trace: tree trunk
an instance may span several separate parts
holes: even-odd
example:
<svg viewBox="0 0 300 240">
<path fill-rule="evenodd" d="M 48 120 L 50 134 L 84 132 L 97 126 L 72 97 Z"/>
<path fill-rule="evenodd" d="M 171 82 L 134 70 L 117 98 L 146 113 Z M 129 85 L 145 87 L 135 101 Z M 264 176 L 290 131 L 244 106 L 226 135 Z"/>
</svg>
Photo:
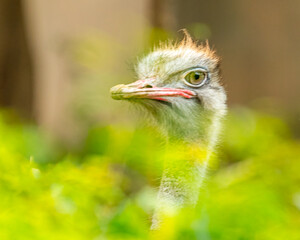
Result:
<svg viewBox="0 0 300 240">
<path fill-rule="evenodd" d="M 0 107 L 8 107 L 17 111 L 22 117 L 29 118 L 33 118 L 33 77 L 32 68 L 28 44 L 26 37 L 26 32 L 23 14 L 22 4 L 21 0 L 1 0 L 0 3 Z"/>
</svg>

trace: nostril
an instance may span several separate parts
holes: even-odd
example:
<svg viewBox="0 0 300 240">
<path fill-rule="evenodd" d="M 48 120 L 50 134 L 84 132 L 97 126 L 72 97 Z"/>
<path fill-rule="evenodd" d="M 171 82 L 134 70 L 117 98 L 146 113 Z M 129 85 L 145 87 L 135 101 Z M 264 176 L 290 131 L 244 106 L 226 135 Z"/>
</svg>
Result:
<svg viewBox="0 0 300 240">
<path fill-rule="evenodd" d="M 149 84 L 148 84 L 143 87 L 145 88 L 153 88 L 153 86 Z"/>
</svg>

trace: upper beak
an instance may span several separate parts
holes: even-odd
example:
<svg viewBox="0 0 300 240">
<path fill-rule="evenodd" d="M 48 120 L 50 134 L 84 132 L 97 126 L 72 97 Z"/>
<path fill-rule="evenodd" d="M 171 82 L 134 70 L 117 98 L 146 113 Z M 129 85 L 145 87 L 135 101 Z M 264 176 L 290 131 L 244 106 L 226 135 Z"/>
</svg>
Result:
<svg viewBox="0 0 300 240">
<path fill-rule="evenodd" d="M 158 100 L 167 101 L 164 97 L 178 97 L 191 98 L 196 96 L 196 93 L 190 90 L 173 88 L 156 87 L 153 85 L 154 79 L 147 79 L 143 80 L 139 80 L 133 83 L 127 85 L 121 84 L 115 86 L 111 88 L 110 92 L 113 99 L 119 100 L 130 99 L 142 98 L 149 99 L 154 99 Z"/>
</svg>

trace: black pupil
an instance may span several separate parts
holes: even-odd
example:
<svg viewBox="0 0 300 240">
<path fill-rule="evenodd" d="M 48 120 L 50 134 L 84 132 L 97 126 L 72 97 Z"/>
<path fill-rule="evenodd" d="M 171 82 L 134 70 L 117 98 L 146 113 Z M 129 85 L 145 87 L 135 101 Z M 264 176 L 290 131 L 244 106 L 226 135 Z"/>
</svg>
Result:
<svg viewBox="0 0 300 240">
<path fill-rule="evenodd" d="M 200 78 L 200 74 L 199 73 L 195 73 L 194 77 L 196 81 L 197 80 Z"/>
</svg>

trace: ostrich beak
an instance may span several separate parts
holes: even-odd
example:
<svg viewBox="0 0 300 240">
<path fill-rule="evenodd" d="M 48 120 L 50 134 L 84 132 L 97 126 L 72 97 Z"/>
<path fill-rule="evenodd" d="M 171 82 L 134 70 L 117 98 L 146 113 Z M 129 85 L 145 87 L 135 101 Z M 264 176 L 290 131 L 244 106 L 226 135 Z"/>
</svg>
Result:
<svg viewBox="0 0 300 240">
<path fill-rule="evenodd" d="M 163 101 L 168 101 L 163 97 L 178 97 L 191 98 L 196 96 L 196 93 L 192 91 L 184 89 L 171 88 L 157 87 L 153 84 L 155 79 L 146 79 L 144 80 L 139 80 L 130 84 L 124 85 L 125 84 L 120 84 L 113 87 L 110 90 L 112 98 L 117 100 L 142 99 L 153 99 Z"/>
</svg>

